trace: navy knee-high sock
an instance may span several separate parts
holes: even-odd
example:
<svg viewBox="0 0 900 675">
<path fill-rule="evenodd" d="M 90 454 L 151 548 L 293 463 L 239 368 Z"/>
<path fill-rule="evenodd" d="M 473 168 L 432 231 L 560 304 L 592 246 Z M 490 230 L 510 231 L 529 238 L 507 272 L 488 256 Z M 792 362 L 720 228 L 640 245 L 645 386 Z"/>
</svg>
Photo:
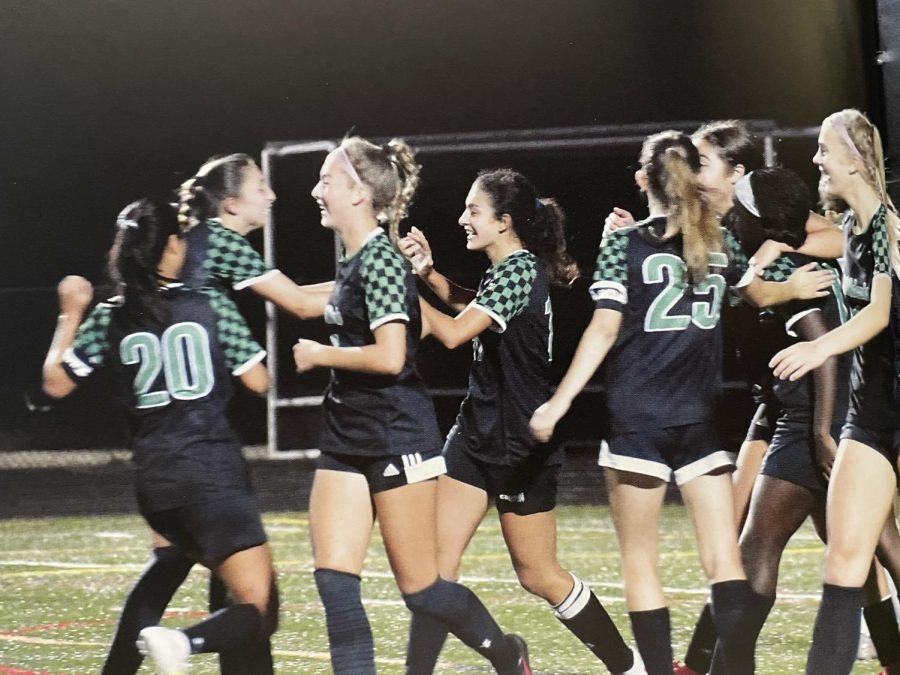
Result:
<svg viewBox="0 0 900 675">
<path fill-rule="evenodd" d="M 219 652 L 241 649 L 256 645 L 266 636 L 264 620 L 256 606 L 248 603 L 232 605 L 211 615 L 205 620 L 182 630 L 190 640 L 192 653 L 202 653 Z"/>
<path fill-rule="evenodd" d="M 625 672 L 634 666 L 634 655 L 605 609 L 589 587 L 576 576 L 570 573 L 574 582 L 573 588 L 565 599 L 554 607 L 555 613 L 560 622 L 585 644 L 604 664 L 609 671 L 615 673 Z"/>
<path fill-rule="evenodd" d="M 487 658 L 499 673 L 515 666 L 519 657 L 517 649 L 512 641 L 507 639 L 496 622 L 475 594 L 465 586 L 439 578 L 434 584 L 419 592 L 403 595 L 407 607 L 414 613 L 426 614 L 443 622 L 449 630 L 467 645 Z"/>
<path fill-rule="evenodd" d="M 361 579 L 355 575 L 328 569 L 317 569 L 314 573 L 317 588 L 325 610 L 332 665 L 335 675 L 375 675 L 374 652 L 374 643 L 369 623 L 361 599 Z"/>
<path fill-rule="evenodd" d="M 750 591 L 748 595 L 744 616 L 738 629 L 742 637 L 745 653 L 744 657 L 748 662 L 748 666 L 742 666 L 743 670 L 736 671 L 754 673 L 755 663 L 755 647 L 760 633 L 775 601 L 775 596 L 763 595 Z M 726 664 L 724 644 L 720 640 L 716 645 L 711 667 L 709 671 L 709 675 L 731 675 L 732 671 Z"/>
<path fill-rule="evenodd" d="M 873 605 L 865 608 L 863 613 L 880 662 L 883 667 L 898 663 L 900 659 L 900 633 L 892 599 L 889 597 Z"/>
<path fill-rule="evenodd" d="M 449 631 L 445 623 L 436 617 L 420 612 L 414 612 L 411 617 L 410 630 L 406 658 L 406 675 L 429 675 L 433 672 Z"/>
<path fill-rule="evenodd" d="M 644 662 L 647 675 L 672 675 L 673 669 L 673 657 L 671 641 L 671 629 L 670 614 L 667 606 L 659 609 L 629 612 L 632 629 L 638 649 Z"/>
<path fill-rule="evenodd" d="M 122 612 L 111 647 L 102 671 L 102 675 L 132 675 L 137 672 L 143 659 L 135 644 L 139 633 L 143 628 L 158 624 L 167 605 L 190 571 L 194 563 L 180 554 L 176 548 L 171 546 L 154 549 L 154 559 L 131 590 L 123 608 Z"/>
<path fill-rule="evenodd" d="M 751 636 L 746 629 L 747 614 L 750 592 L 749 583 L 743 579 L 714 583 L 711 587 L 711 600 L 712 616 L 715 623 L 726 666 L 730 675 L 752 675 L 754 670 L 753 657 L 753 648 L 755 644 L 755 636 Z"/>
<path fill-rule="evenodd" d="M 685 657 L 685 664 L 697 673 L 703 674 L 709 671 L 712 663 L 713 653 L 718 637 L 712 616 L 710 603 L 707 603 L 704 607 L 694 629 Z"/>
<path fill-rule="evenodd" d="M 863 600 L 863 591 L 861 587 L 843 587 L 825 583 L 823 589 L 823 594 L 813 630 L 813 638 L 808 657 L 806 669 L 807 675 L 849 675 L 854 662 L 859 639 L 860 617 L 860 610 Z"/>
</svg>

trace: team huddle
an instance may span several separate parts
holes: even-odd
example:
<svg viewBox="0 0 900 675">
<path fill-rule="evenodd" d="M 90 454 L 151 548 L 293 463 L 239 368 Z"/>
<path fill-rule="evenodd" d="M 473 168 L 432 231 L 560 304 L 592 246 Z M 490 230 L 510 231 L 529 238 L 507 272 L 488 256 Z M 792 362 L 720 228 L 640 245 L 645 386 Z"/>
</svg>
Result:
<svg viewBox="0 0 900 675">
<path fill-rule="evenodd" d="M 83 277 L 68 277 L 59 284 L 60 316 L 44 366 L 44 394 L 60 399 L 102 367 L 110 372 L 131 424 L 137 503 L 154 536 L 154 557 L 128 596 L 102 673 L 135 674 L 146 654 L 163 674 L 185 673 L 192 653 L 216 652 L 222 673 L 257 675 L 274 672 L 270 638 L 278 627 L 279 599 L 273 560 L 238 439 L 225 417 L 234 379 L 260 395 L 269 388 L 264 356 L 231 297 L 246 288 L 301 319 L 325 319 L 331 343 L 300 339 L 293 348 L 296 370 L 331 369 L 309 514 L 316 587 L 324 607 L 332 668 L 339 675 L 375 674 L 375 647 L 361 593 L 361 575 L 376 518 L 398 588 L 411 615 L 406 674 L 432 674 L 450 632 L 505 675 L 532 674 L 526 639 L 503 630 L 474 592 L 457 581 L 462 557 L 492 501 L 519 583 L 548 603 L 556 616 L 612 674 L 753 674 L 755 643 L 774 604 L 780 558 L 788 541 L 809 515 L 826 545 L 824 587 L 807 664 L 809 674 L 848 674 L 856 657 L 861 607 L 885 673 L 900 673 L 900 633 L 890 599 L 883 600 L 883 573 L 900 583 L 900 540 L 893 512 L 900 447 L 900 360 L 894 354 L 900 339 L 900 220 L 886 191 L 881 141 L 877 128 L 857 110 L 843 110 L 823 120 L 816 155 L 822 216 L 800 176 L 785 168 L 765 168 L 755 139 L 739 121 L 709 123 L 690 135 L 666 130 L 644 140 L 635 179 L 650 213 L 640 221 L 618 208 L 607 219 L 590 290 L 594 312 L 561 383 L 554 387 L 552 286 L 567 287 L 579 272 L 566 250 L 564 211 L 514 169 L 483 170 L 470 187 L 459 222 L 469 251 L 483 252 L 490 262 L 476 290 L 463 287 L 439 273 L 427 237 L 416 227 L 399 231 L 419 183 L 419 167 L 410 146 L 396 139 L 382 146 L 351 136 L 327 155 L 312 193 L 326 226 L 344 245 L 333 282 L 301 286 L 267 265 L 243 236 L 266 223 L 275 195 L 249 155 L 210 159 L 178 192 L 178 203 L 141 198 L 119 214 L 106 272 L 118 295 L 93 306 L 93 288 Z M 557 559 L 555 509 L 563 450 L 553 430 L 602 363 L 609 430 L 600 450 L 619 547 L 634 648 L 627 644 L 596 594 Z M 682 663 L 674 660 L 669 613 L 659 570 L 659 522 L 666 486 L 674 479 L 689 513 L 711 592 Z M 723 315 L 753 339 L 740 351 L 759 406 L 736 461 L 716 437 L 713 410 L 721 378 Z M 450 349 L 473 343 L 468 388 L 454 425 L 444 440 L 415 358 L 422 339 L 436 339 Z M 210 616 L 178 631 L 158 625 L 168 603 L 196 562 L 210 569 Z"/>
</svg>

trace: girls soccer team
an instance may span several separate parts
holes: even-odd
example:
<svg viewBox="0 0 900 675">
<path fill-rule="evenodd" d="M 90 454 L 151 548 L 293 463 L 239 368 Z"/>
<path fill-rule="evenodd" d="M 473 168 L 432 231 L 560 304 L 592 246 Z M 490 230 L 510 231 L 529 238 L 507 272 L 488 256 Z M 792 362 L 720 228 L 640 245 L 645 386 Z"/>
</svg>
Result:
<svg viewBox="0 0 900 675">
<path fill-rule="evenodd" d="M 848 674 L 854 658 L 863 588 L 876 553 L 891 573 L 900 572 L 892 507 L 900 448 L 900 362 L 894 357 L 900 336 L 899 221 L 887 193 L 879 131 L 858 111 L 844 110 L 824 120 L 815 161 L 821 172 L 820 193 L 849 205 L 840 236 L 809 214 L 801 181 L 756 167 L 750 137 L 738 122 L 705 125 L 692 137 L 671 131 L 646 139 L 635 178 L 648 203 L 650 217 L 637 223 L 618 209 L 608 219 L 590 292 L 596 308 L 568 370 L 555 393 L 548 378 L 553 346 L 550 284 L 568 284 L 577 272 L 565 251 L 563 211 L 515 170 L 483 171 L 471 186 L 460 220 L 469 250 L 483 252 L 491 262 L 476 291 L 463 288 L 436 272 L 428 240 L 415 226 L 401 239 L 398 229 L 417 188 L 419 166 L 402 140 L 382 146 L 348 137 L 325 160 L 312 195 L 345 248 L 333 282 L 299 288 L 276 270 L 269 270 L 241 236 L 264 220 L 274 196 L 250 158 L 239 154 L 209 162 L 181 189 L 180 229 L 172 207 L 145 199 L 122 211 L 108 269 L 122 296 L 87 313 L 92 290 L 85 280 L 69 277 L 60 284 L 60 320 L 44 367 L 46 394 L 60 398 L 101 365 L 109 368 L 133 425 L 138 503 L 148 524 L 170 544 L 149 585 L 146 574 L 129 598 L 113 651 L 133 673 L 141 659 L 124 644 L 134 636 L 162 673 L 182 673 L 192 652 L 220 651 L 223 672 L 271 673 L 269 637 L 277 626 L 277 592 L 264 530 L 224 410 L 234 375 L 255 391 L 267 387 L 259 351 L 223 286 L 248 287 L 302 318 L 322 317 L 332 330 L 330 346 L 302 339 L 293 349 L 297 370 L 332 369 L 324 406 L 325 424 L 309 508 L 316 583 L 325 611 L 332 665 L 338 674 L 375 673 L 374 646 L 360 592 L 360 577 L 373 523 L 377 517 L 397 585 L 412 616 L 406 673 L 431 673 L 449 631 L 486 658 L 498 673 L 532 673 L 525 640 L 503 632 L 474 593 L 455 581 L 464 550 L 493 498 L 516 574 L 524 588 L 548 601 L 557 616 L 613 673 L 673 673 L 670 621 L 658 568 L 658 521 L 666 484 L 675 478 L 695 529 L 701 563 L 711 583 L 711 603 L 697 627 L 719 639 L 711 673 L 753 673 L 755 640 L 772 605 L 780 549 L 810 511 L 827 542 L 824 590 L 806 672 Z M 629 649 L 600 601 L 582 581 L 557 563 L 554 510 L 561 453 L 552 430 L 602 362 L 611 430 L 601 449 L 623 568 L 626 601 L 637 650 Z M 774 310 L 796 342 L 771 358 L 779 407 L 764 464 L 757 446 L 734 488 L 731 458 L 715 436 L 711 410 L 720 380 L 722 305 L 730 292 Z M 414 362 L 420 338 L 429 334 L 451 348 L 472 340 L 474 357 L 466 397 L 442 451 L 434 411 Z M 193 561 L 209 566 L 228 589 L 230 603 L 199 624 L 179 631 L 153 625 Z M 810 256 L 844 260 L 843 286 Z M 884 652 L 900 653 L 895 619 L 880 634 Z M 440 310 L 417 297 L 417 277 L 445 307 Z M 737 525 L 750 500 L 750 517 L 739 543 Z M 793 516 L 767 527 L 772 508 Z"/>
</svg>

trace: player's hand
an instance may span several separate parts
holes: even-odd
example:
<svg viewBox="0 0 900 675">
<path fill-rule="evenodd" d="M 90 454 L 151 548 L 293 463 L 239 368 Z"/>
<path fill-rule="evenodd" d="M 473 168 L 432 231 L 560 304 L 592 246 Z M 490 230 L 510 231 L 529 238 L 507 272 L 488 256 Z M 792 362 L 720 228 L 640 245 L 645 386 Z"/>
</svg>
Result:
<svg viewBox="0 0 900 675">
<path fill-rule="evenodd" d="M 89 306 L 93 298 L 93 288 L 90 282 L 86 279 L 80 276 L 71 275 L 65 277 L 58 285 L 57 290 L 59 299 L 60 311 L 64 314 L 83 313 L 85 309 Z"/>
<path fill-rule="evenodd" d="M 794 249 L 780 242 L 773 240 L 765 240 L 750 260 L 750 263 L 756 266 L 758 275 L 762 276 L 766 267 L 772 263 L 785 252 L 793 251 Z"/>
<path fill-rule="evenodd" d="M 433 270 L 433 258 L 429 243 L 424 234 L 417 227 L 413 226 L 407 235 L 399 240 L 398 245 L 401 252 L 410 262 L 415 273 L 422 278 L 427 277 Z"/>
<path fill-rule="evenodd" d="M 817 270 L 817 263 L 812 262 L 799 268 L 793 272 L 787 282 L 791 287 L 791 296 L 795 299 L 811 299 L 827 296 L 835 279 L 834 273 L 829 270 Z"/>
<path fill-rule="evenodd" d="M 829 355 L 815 342 L 800 342 L 781 350 L 770 360 L 769 365 L 773 370 L 773 374 L 783 380 L 788 379 L 795 381 L 822 365 Z"/>
<path fill-rule="evenodd" d="M 830 433 L 820 434 L 816 433 L 814 443 L 817 463 L 826 481 L 830 480 L 830 477 L 837 452 L 837 445 Z"/>
<path fill-rule="evenodd" d="M 317 358 L 321 351 L 322 345 L 316 341 L 305 339 L 299 339 L 293 348 L 293 354 L 297 373 L 304 373 L 318 366 Z"/>
<path fill-rule="evenodd" d="M 614 207 L 612 211 L 605 219 L 603 233 L 604 236 L 623 228 L 632 226 L 636 223 L 631 213 L 626 210 L 616 207 Z"/>
<path fill-rule="evenodd" d="M 529 423 L 529 429 L 534 438 L 540 442 L 548 442 L 552 436 L 556 425 L 568 410 L 568 406 L 564 407 L 554 403 L 552 400 L 544 403 L 535 410 Z"/>
</svg>

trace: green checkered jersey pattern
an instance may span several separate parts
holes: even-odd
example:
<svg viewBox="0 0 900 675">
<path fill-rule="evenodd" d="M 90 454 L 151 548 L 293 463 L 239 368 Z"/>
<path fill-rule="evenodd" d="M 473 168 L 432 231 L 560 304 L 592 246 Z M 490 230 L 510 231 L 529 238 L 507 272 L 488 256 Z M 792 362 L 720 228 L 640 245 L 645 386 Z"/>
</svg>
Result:
<svg viewBox="0 0 900 675">
<path fill-rule="evenodd" d="M 371 331 L 386 322 L 397 320 L 409 321 L 405 282 L 408 275 L 408 269 L 402 256 L 391 243 L 388 237 L 378 235 L 360 250 L 360 270 L 365 290 L 365 300 Z"/>
<path fill-rule="evenodd" d="M 665 217 L 650 219 L 609 235 L 603 239 L 590 292 L 596 309 L 615 310 L 623 315 L 617 342 L 607 357 L 605 367 L 608 405 L 613 433 L 697 423 L 707 419 L 720 386 L 721 348 L 720 311 L 727 287 L 736 285 L 747 270 L 747 258 L 737 241 L 723 229 L 724 251 L 710 253 L 707 278 L 693 285 L 688 284 L 680 234 L 665 240 Z"/>
<path fill-rule="evenodd" d="M 482 278 L 473 303 L 476 307 L 486 312 L 493 320 L 500 332 L 506 331 L 507 323 L 527 307 L 536 276 L 537 258 L 528 251 L 520 250 L 511 254 L 488 270 Z"/>
<path fill-rule="evenodd" d="M 66 356 L 64 366 L 74 381 L 89 376 L 94 366 L 102 363 L 109 373 L 130 420 L 139 506 L 145 512 L 171 508 L 210 499 L 251 493 L 240 443 L 228 424 L 226 409 L 232 394 L 231 373 L 243 372 L 264 358 L 265 352 L 254 342 L 236 309 L 224 296 L 213 299 L 201 292 L 178 287 L 161 290 L 170 315 L 164 325 L 115 307 L 95 311 L 80 330 L 74 350 Z M 105 330 L 99 329 L 97 319 L 102 313 Z M 87 356 L 100 348 L 103 355 Z"/>
<path fill-rule="evenodd" d="M 528 430 L 528 424 L 535 409 L 551 396 L 550 364 L 552 360 L 553 316 L 548 277 L 544 264 L 531 252 L 520 249 L 486 271 L 471 306 L 489 314 L 493 320 L 492 326 L 473 339 L 473 360 L 470 372 L 467 395 L 460 408 L 454 442 L 464 442 L 468 453 L 490 464 L 513 465 L 527 458 L 534 462 L 534 467 L 562 462 L 561 448 L 557 445 L 536 444 Z M 534 461 L 539 454 L 542 461 Z"/>
<path fill-rule="evenodd" d="M 421 334 L 421 320 L 415 280 L 385 233 L 378 228 L 355 255 L 341 258 L 336 267 L 335 284 L 323 317 L 331 332 L 331 345 L 338 347 L 365 347 L 376 343 L 375 332 L 390 322 L 399 321 L 406 324 L 406 344 L 404 365 L 399 375 L 380 375 L 333 368 L 324 403 L 325 420 L 319 446 L 325 452 L 340 454 L 370 456 L 398 455 L 439 449 L 440 441 L 433 404 L 416 367 L 415 361 Z"/>
<path fill-rule="evenodd" d="M 895 400 L 895 346 L 890 324 L 886 329 L 853 351 L 850 380 L 851 398 L 847 421 L 864 428 L 881 431 L 900 429 L 900 407 Z M 880 274 L 889 274 L 892 278 L 892 285 L 896 288 L 897 281 L 891 273 L 887 226 L 887 210 L 881 205 L 863 231 L 858 231 L 856 219 L 852 211 L 847 212 L 841 222 L 845 237 L 845 248 L 843 260 L 844 291 L 852 315 L 868 305 L 874 278 Z"/>
<path fill-rule="evenodd" d="M 203 292 L 208 298 L 217 318 L 216 323 L 219 340 L 227 366 L 234 375 L 240 375 L 264 357 L 264 352 L 253 336 L 234 302 L 227 295 L 213 290 Z"/>
<path fill-rule="evenodd" d="M 93 368 L 102 365 L 105 355 L 109 348 L 108 331 L 113 309 L 117 304 L 113 301 L 100 303 L 96 305 L 86 319 L 81 324 L 72 347 L 72 352 L 80 352 L 84 357 L 84 361 L 81 365 L 80 372 L 85 372 L 83 368 L 88 367 L 86 374 L 90 372 Z"/>
<path fill-rule="evenodd" d="M 191 288 L 223 287 L 238 290 L 245 288 L 274 274 L 275 270 L 268 267 L 260 255 L 243 236 L 223 226 L 219 220 L 213 219 L 196 226 L 187 232 L 186 237 L 188 251 L 182 274 L 182 280 L 185 285 Z"/>
<path fill-rule="evenodd" d="M 864 231 L 857 233 L 856 218 L 852 211 L 847 212 L 842 221 L 842 226 L 845 236 L 844 271 L 844 293 L 852 307 L 858 309 L 868 304 L 871 291 L 872 280 L 876 274 L 890 274 L 890 260 L 887 227 L 887 213 L 885 207 L 881 205 Z"/>
</svg>

